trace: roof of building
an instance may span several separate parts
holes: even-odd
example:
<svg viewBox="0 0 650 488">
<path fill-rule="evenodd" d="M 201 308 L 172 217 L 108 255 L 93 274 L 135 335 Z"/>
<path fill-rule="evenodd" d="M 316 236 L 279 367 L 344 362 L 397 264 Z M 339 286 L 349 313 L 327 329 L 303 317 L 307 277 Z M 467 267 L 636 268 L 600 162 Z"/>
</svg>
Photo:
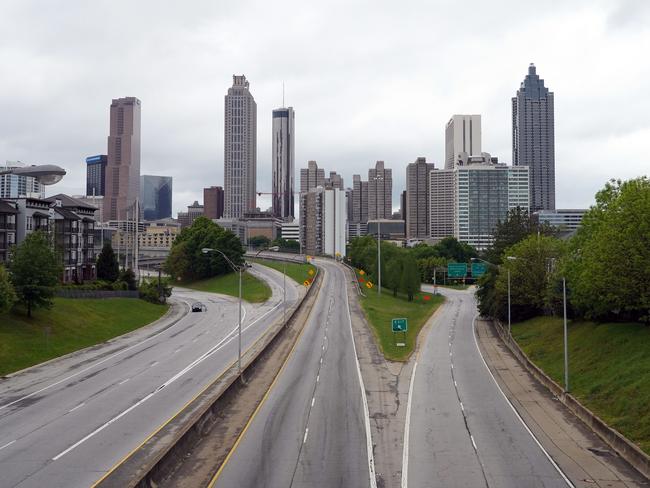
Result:
<svg viewBox="0 0 650 488">
<path fill-rule="evenodd" d="M 0 200 L 0 213 L 18 213 L 18 210 L 12 205 L 10 203 L 3 200 Z"/>
<path fill-rule="evenodd" d="M 81 217 L 76 214 L 73 212 L 65 208 L 61 207 L 54 207 L 55 212 L 57 213 L 66 219 L 73 220 L 81 220 Z"/>
<path fill-rule="evenodd" d="M 44 199 L 46 202 L 53 203 L 57 200 L 60 200 L 63 207 L 71 207 L 82 208 L 92 210 L 97 210 L 97 207 L 91 205 L 76 199 L 64 194 L 58 194 Z"/>
</svg>

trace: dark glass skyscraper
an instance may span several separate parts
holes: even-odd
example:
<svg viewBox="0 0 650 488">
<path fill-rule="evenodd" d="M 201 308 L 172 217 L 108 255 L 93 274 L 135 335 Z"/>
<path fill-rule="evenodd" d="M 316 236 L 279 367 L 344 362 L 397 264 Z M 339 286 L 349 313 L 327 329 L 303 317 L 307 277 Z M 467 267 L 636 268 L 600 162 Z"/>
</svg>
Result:
<svg viewBox="0 0 650 488">
<path fill-rule="evenodd" d="M 274 109 L 272 115 L 272 189 L 272 206 L 274 216 L 291 222 L 294 218 L 294 171 L 295 147 L 294 132 L 295 116 L 293 107 Z"/>
<path fill-rule="evenodd" d="M 141 197 L 141 207 L 144 219 L 149 221 L 167 218 L 170 218 L 172 214 L 172 177 L 164 176 L 142 175 L 140 191 Z"/>
<path fill-rule="evenodd" d="M 512 101 L 513 153 L 513 166 L 529 166 L 530 176 L 530 213 L 540 210 L 549 209 L 555 209 L 555 163 L 554 140 L 554 93 L 544 86 L 544 80 L 537 75 L 535 66 L 531 63 L 528 73 Z"/>
<path fill-rule="evenodd" d="M 107 155 L 98 155 L 94 156 L 86 157 L 87 171 L 87 180 L 86 195 L 104 196 L 105 192 L 105 180 L 107 160 Z"/>
</svg>

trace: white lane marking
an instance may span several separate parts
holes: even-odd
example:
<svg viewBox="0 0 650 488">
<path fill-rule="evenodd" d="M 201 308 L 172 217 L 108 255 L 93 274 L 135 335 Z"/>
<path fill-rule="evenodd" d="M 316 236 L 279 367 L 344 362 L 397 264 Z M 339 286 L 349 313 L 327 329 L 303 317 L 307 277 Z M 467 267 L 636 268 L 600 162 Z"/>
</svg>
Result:
<svg viewBox="0 0 650 488">
<path fill-rule="evenodd" d="M 16 442 L 16 440 L 13 440 L 7 443 L 2 446 L 0 446 L 0 450 L 4 449 L 8 447 Z"/>
<path fill-rule="evenodd" d="M 360 365 L 357 354 L 351 320 L 351 315 L 346 285 L 343 289 L 345 297 L 352 345 L 355 359 L 360 386 L 365 419 L 365 424 L 367 445 L 367 449 L 370 483 L 370 488 L 377 488 L 372 441 L 370 425 L 369 411 L 365 388 L 361 372 Z"/>
<path fill-rule="evenodd" d="M 54 462 L 100 432 L 140 405 L 147 401 L 157 393 L 174 382 L 213 354 L 223 348 L 237 336 L 231 333 L 225 337 L 216 345 L 191 363 L 182 370 L 170 378 L 160 386 L 130 407 L 125 410 L 102 425 L 73 445 L 52 458 Z M 280 303 L 265 313 L 242 330 L 244 332 L 280 306 Z M 232 330 L 237 331 L 237 327 Z"/>
<path fill-rule="evenodd" d="M 319 382 L 320 375 L 317 375 L 316 382 Z"/>
<path fill-rule="evenodd" d="M 158 361 L 155 361 L 151 363 L 150 367 L 152 367 L 158 364 Z"/>
<path fill-rule="evenodd" d="M 320 361 L 321 365 L 323 363 L 323 359 L 321 356 Z"/>
<path fill-rule="evenodd" d="M 462 401 L 458 403 L 460 403 L 461 410 L 464 411 L 464 407 Z"/>
<path fill-rule="evenodd" d="M 181 322 L 183 315 L 174 325 L 151 336 L 138 343 L 128 347 L 93 364 L 81 370 L 58 381 L 13 401 L 4 405 L 0 406 L 0 411 L 6 408 L 58 385 L 67 381 L 72 378 L 84 373 L 95 367 L 108 361 L 145 343 L 163 333 L 169 331 Z"/>
<path fill-rule="evenodd" d="M 308 430 L 310 429 L 306 428 L 303 440 L 303 444 L 306 443 L 307 438 L 308 434 Z"/>
<path fill-rule="evenodd" d="M 191 342 L 193 343 L 197 342 L 198 338 L 195 337 Z"/>
<path fill-rule="evenodd" d="M 413 393 L 413 388 L 417 365 L 417 361 L 415 361 L 411 376 L 408 396 L 406 414 L 406 418 L 403 445 L 402 475 L 401 484 L 401 488 L 407 488 L 408 484 L 408 469 L 409 447 L 410 422 L 411 412 L 411 405 Z"/>
<path fill-rule="evenodd" d="M 315 397 L 312 397 L 311 407 L 313 408 L 315 403 Z"/>
<path fill-rule="evenodd" d="M 68 411 L 69 413 L 74 411 L 84 406 L 85 404 L 85 402 L 82 402 L 82 403 L 73 408 Z"/>
<path fill-rule="evenodd" d="M 473 435 L 470 434 L 470 438 L 475 451 L 478 451 L 477 446 L 474 439 Z"/>
<path fill-rule="evenodd" d="M 457 389 L 458 386 L 456 380 L 454 380 L 454 385 Z"/>
<path fill-rule="evenodd" d="M 118 383 L 118 385 L 122 385 L 129 381 L 130 379 L 131 378 L 127 378 Z"/>
<path fill-rule="evenodd" d="M 569 487 L 574 488 L 576 487 L 567 477 L 550 455 L 541 444 L 537 438 L 527 425 L 514 406 L 505 394 L 498 383 L 487 364 L 479 347 L 476 336 L 476 331 L 475 322 L 479 314 L 476 314 L 473 319 L 472 324 L 472 334 L 474 338 L 475 346 L 484 365 L 489 374 L 503 397 L 530 436 L 531 436 L 537 445 L 541 450 L 549 461 L 561 476 Z"/>
</svg>

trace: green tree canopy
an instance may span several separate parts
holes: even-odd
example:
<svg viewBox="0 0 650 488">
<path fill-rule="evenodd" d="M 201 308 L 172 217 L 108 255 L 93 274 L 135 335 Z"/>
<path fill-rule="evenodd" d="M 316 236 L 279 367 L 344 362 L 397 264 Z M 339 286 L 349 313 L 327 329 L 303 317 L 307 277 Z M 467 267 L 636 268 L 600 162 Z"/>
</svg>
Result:
<svg viewBox="0 0 650 488">
<path fill-rule="evenodd" d="M 583 217 L 582 226 L 570 243 L 569 253 L 562 266 L 563 271 L 566 275 L 571 301 L 578 313 L 591 319 L 626 320 L 638 320 L 650 323 L 650 181 L 646 176 L 624 182 L 611 180 L 596 196 L 596 204 Z"/>
<path fill-rule="evenodd" d="M 32 309 L 36 307 L 50 308 L 55 288 L 59 283 L 62 272 L 62 268 L 50 244 L 48 236 L 42 232 L 38 231 L 28 235 L 21 244 L 13 248 L 10 268 L 11 278 L 17 293 L 20 302 L 27 306 L 27 314 L 31 317 Z"/>
<path fill-rule="evenodd" d="M 265 236 L 258 235 L 256 236 L 250 237 L 248 240 L 248 244 L 253 247 L 256 248 L 267 248 L 269 247 L 271 242 L 269 238 Z"/>
<path fill-rule="evenodd" d="M 407 253 L 402 262 L 401 284 L 400 288 L 407 296 L 409 301 L 413 301 L 415 294 L 420 291 L 420 275 L 415 258 L 411 255 Z"/>
<path fill-rule="evenodd" d="M 217 249 L 225 254 L 236 265 L 243 264 L 244 251 L 238 238 L 231 232 L 224 229 L 205 217 L 196 218 L 192 225 L 183 229 L 174 241 L 165 265 L 166 270 L 174 279 L 191 280 L 198 280 L 230 272 L 231 268 L 221 254 L 217 252 L 203 253 L 202 248 L 208 248 Z"/>
<path fill-rule="evenodd" d="M 110 241 L 106 241 L 97 259 L 97 279 L 113 282 L 119 278 L 119 265 Z"/>
<path fill-rule="evenodd" d="M 15 292 L 14 288 L 9 278 L 9 275 L 3 265 L 0 265 L 0 315 L 5 313 L 11 309 L 17 300 L 17 296 Z"/>
</svg>

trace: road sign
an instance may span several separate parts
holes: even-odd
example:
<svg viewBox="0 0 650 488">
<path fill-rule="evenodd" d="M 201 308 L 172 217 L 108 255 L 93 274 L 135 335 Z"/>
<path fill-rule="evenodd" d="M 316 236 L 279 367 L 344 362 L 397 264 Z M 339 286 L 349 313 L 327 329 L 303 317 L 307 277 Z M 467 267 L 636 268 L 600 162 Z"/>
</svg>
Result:
<svg viewBox="0 0 650 488">
<path fill-rule="evenodd" d="M 366 286 L 369 290 L 370 289 L 374 286 L 372 282 L 368 281 L 366 282 Z"/>
<path fill-rule="evenodd" d="M 308 279 L 303 282 L 304 286 L 308 287 L 310 284 L 310 280 Z"/>
<path fill-rule="evenodd" d="M 486 263 L 478 262 L 472 262 L 471 267 L 472 278 L 478 278 L 482 276 L 486 273 L 487 269 L 487 267 Z"/>
<path fill-rule="evenodd" d="M 310 276 L 314 274 L 314 270 L 313 269 L 309 269 L 308 273 Z"/>
<path fill-rule="evenodd" d="M 365 275 L 365 271 L 363 270 L 359 270 L 359 274 L 362 276 Z"/>
<path fill-rule="evenodd" d="M 392 332 L 406 332 L 408 328 L 407 319 L 405 318 L 393 318 L 392 321 Z"/>
<path fill-rule="evenodd" d="M 448 278 L 465 278 L 467 274 L 467 263 L 449 263 L 447 266 L 447 270 Z"/>
</svg>

